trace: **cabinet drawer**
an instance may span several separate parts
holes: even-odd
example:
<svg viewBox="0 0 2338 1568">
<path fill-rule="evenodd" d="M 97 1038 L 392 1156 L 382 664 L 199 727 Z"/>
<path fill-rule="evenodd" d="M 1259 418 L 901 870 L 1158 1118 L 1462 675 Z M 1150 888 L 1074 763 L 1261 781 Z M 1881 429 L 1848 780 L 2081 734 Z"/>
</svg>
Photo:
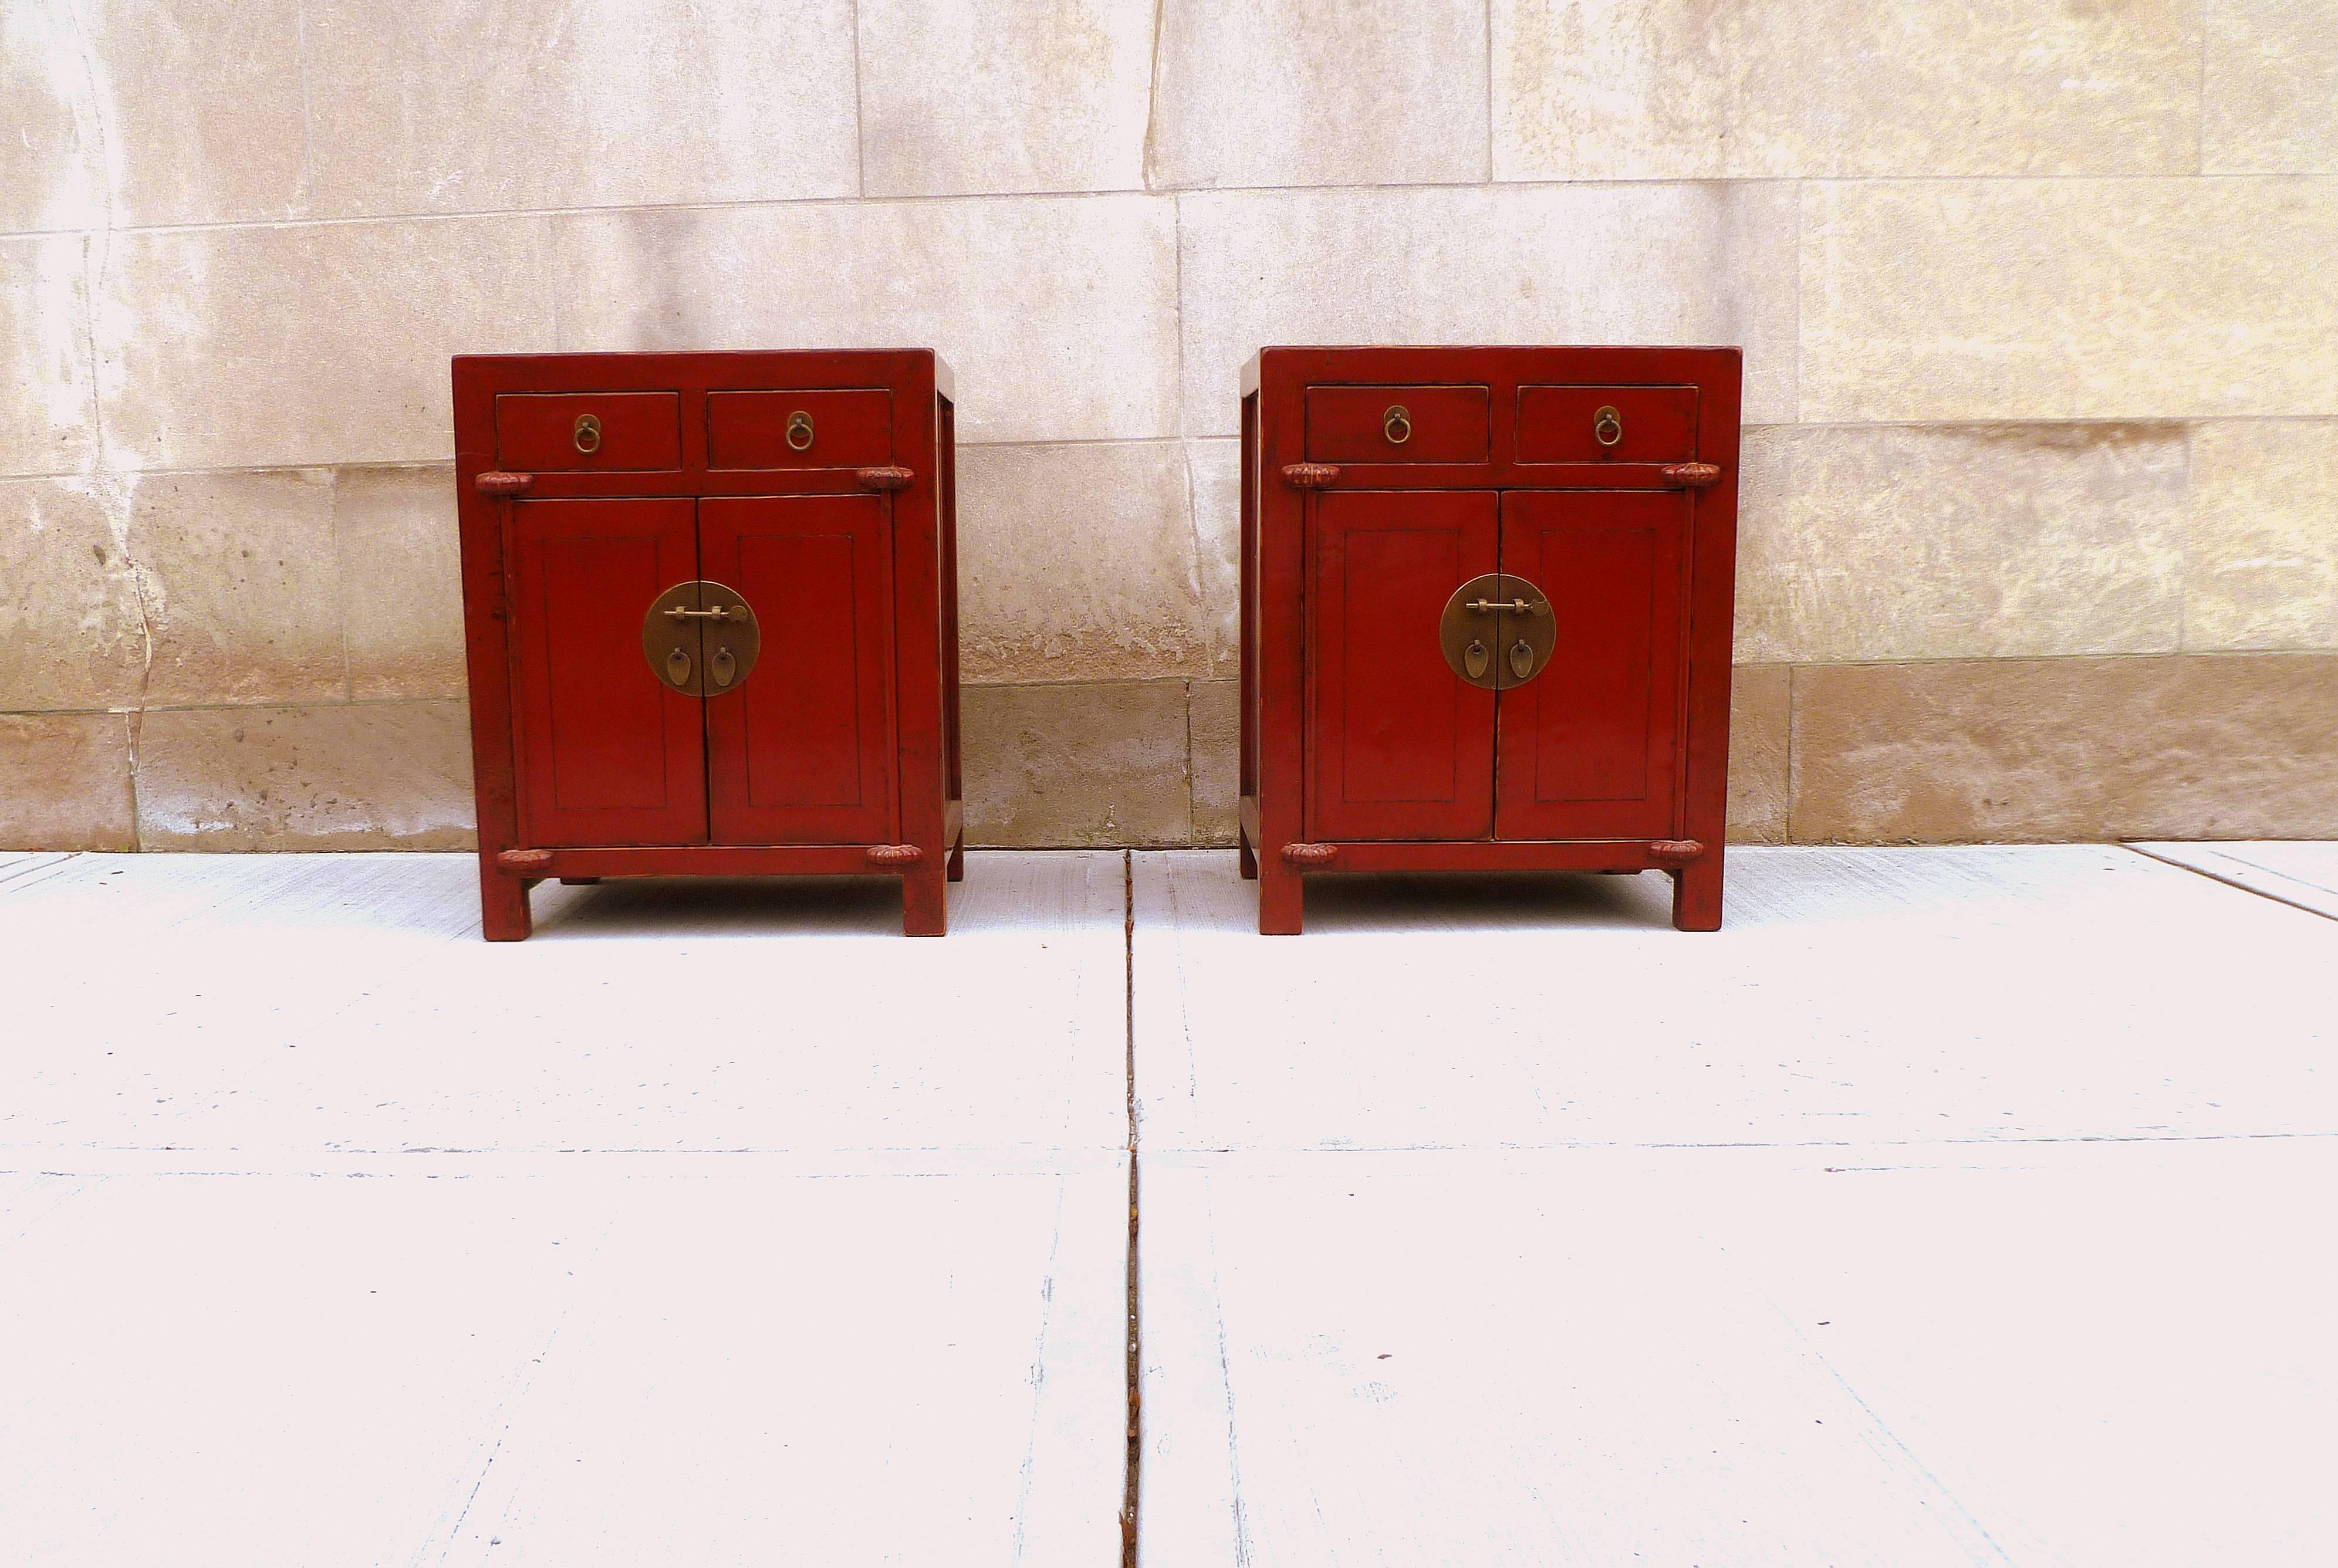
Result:
<svg viewBox="0 0 2338 1568">
<path fill-rule="evenodd" d="M 680 466 L 679 397 L 674 392 L 614 392 L 566 394 L 506 394 L 496 397 L 496 458 L 503 467 L 522 472 L 675 469 Z"/>
<path fill-rule="evenodd" d="M 1694 386 L 1528 386 L 1518 392 L 1516 452 L 1521 463 L 1596 462 L 1679 462 L 1695 458 L 1697 391 Z M 1601 411 L 1614 409 L 1615 424 L 1604 432 L 1613 442 L 1603 441 Z"/>
<path fill-rule="evenodd" d="M 1308 460 L 1341 464 L 1390 463 L 1484 463 L 1489 459 L 1489 393 L 1485 387 L 1416 386 L 1310 387 L 1306 394 L 1305 450 Z"/>
<path fill-rule="evenodd" d="M 854 467 L 887 464 L 892 456 L 890 393 L 882 389 L 825 389 L 818 390 L 741 390 L 711 392 L 708 398 L 709 466 L 718 469 L 771 469 Z"/>
</svg>

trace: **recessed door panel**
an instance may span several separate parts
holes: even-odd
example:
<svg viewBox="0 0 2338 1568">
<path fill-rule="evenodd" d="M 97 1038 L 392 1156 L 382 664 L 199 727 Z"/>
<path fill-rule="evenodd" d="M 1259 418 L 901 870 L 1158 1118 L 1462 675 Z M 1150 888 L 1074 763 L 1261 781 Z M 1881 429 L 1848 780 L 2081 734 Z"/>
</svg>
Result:
<svg viewBox="0 0 2338 1568">
<path fill-rule="evenodd" d="M 733 587 L 754 609 L 762 641 L 753 672 L 737 690 L 706 699 L 712 834 L 715 842 L 751 844 L 873 843 L 891 841 L 896 818 L 891 727 L 892 596 L 889 502 L 875 495 L 708 499 L 699 504 L 704 574 Z"/>
<path fill-rule="evenodd" d="M 696 698 L 668 689 L 644 657 L 643 616 L 663 590 L 698 576 L 693 504 L 686 499 L 523 501 L 512 506 L 511 633 L 516 691 L 522 840 L 531 846 L 619 845 L 702 841 L 707 827 L 702 704 Z M 679 632 L 694 657 L 696 632 Z"/>
<path fill-rule="evenodd" d="M 1557 637 L 1539 675 L 1500 694 L 1497 836 L 1506 838 L 1657 838 L 1675 832 L 1678 777 L 1677 720 L 1690 500 L 1677 492 L 1587 491 L 1567 493 L 1511 492 L 1502 495 L 1501 569 L 1531 578 L 1549 601 Z"/>
<path fill-rule="evenodd" d="M 1449 669 L 1439 641 L 1440 618 L 1455 587 L 1496 567 L 1498 511 L 1493 492 L 1333 492 L 1315 501 L 1311 568 L 1309 836 L 1326 840 L 1486 838 L 1492 830 L 1492 751 L 1495 693 L 1466 683 Z"/>
</svg>

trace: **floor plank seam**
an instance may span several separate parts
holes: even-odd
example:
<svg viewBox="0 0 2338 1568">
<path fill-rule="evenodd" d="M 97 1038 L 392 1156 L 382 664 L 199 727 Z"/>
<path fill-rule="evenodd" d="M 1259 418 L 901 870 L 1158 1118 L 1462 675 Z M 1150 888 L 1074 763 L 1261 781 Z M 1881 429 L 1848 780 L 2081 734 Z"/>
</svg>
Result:
<svg viewBox="0 0 2338 1568">
<path fill-rule="evenodd" d="M 2149 859 L 2307 914 L 2328 920 L 2338 921 L 2338 915 L 2284 896 L 2278 892 L 2157 854 L 2135 843 L 2121 843 L 2119 847 Z"/>
<path fill-rule="evenodd" d="M 1133 851 L 1124 850 L 1125 1081 L 1127 1120 L 1128 1214 L 1125 1299 L 1127 1335 L 1125 1373 L 1126 1412 L 1124 1502 L 1120 1518 L 1124 1568 L 1137 1568 L 1141 1475 L 1142 1411 L 1141 1402 L 1142 1346 L 1139 1286 L 1139 1131 L 1135 1079 L 1134 961 L 1135 914 Z"/>
</svg>

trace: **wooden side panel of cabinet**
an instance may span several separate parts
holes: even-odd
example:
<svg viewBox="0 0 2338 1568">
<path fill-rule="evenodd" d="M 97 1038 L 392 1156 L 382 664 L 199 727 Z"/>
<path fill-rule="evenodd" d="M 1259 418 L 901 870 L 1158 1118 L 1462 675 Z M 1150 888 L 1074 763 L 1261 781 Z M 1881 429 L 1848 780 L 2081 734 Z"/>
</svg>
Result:
<svg viewBox="0 0 2338 1568">
<path fill-rule="evenodd" d="M 1557 646 L 1540 675 L 1500 695 L 1496 833 L 1506 839 L 1670 838 L 1678 827 L 1680 698 L 1689 500 L 1677 491 L 1508 492 L 1502 498 L 1501 571 L 1527 577 L 1548 596 L 1557 627 Z"/>
<path fill-rule="evenodd" d="M 662 686 L 643 659 L 643 614 L 662 590 L 698 576 L 694 505 L 687 499 L 570 499 L 519 502 L 509 509 L 510 613 L 522 835 L 534 846 L 629 845 L 703 841 L 708 830 L 701 701 Z"/>
<path fill-rule="evenodd" d="M 1455 586 L 1497 567 L 1498 500 L 1492 492 L 1356 492 L 1323 495 L 1315 505 L 1311 607 L 1311 782 L 1307 830 L 1315 838 L 1473 838 L 1491 832 L 1494 694 L 1456 680 L 1445 662 L 1438 639 L 1439 620 Z"/>
<path fill-rule="evenodd" d="M 763 636 L 759 662 L 738 691 L 707 699 L 712 838 L 722 844 L 804 844 L 888 841 L 896 835 L 890 664 L 892 587 L 888 501 L 875 495 L 711 498 L 700 503 L 701 564 L 704 576 L 734 588 L 755 608 Z"/>
</svg>

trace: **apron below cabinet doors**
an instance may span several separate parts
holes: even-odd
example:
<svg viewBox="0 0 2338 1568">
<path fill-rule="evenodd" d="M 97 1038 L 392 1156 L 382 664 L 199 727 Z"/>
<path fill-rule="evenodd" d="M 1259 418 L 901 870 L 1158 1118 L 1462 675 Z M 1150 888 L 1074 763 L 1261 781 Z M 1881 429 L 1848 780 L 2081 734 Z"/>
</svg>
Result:
<svg viewBox="0 0 2338 1568">
<path fill-rule="evenodd" d="M 698 503 L 702 570 L 705 578 L 729 585 L 753 607 L 761 643 L 753 671 L 736 691 L 709 695 L 705 703 L 712 838 L 717 844 L 839 844 L 884 842 L 898 837 L 896 809 L 890 502 L 879 495 L 707 498 Z"/>
<path fill-rule="evenodd" d="M 1310 838 L 1336 840 L 1483 839 L 1493 831 L 1495 692 L 1456 679 L 1439 645 L 1439 621 L 1457 585 L 1498 569 L 1498 505 L 1493 491 L 1329 492 L 1315 501 L 1309 601 L 1311 784 L 1306 813 Z"/>
<path fill-rule="evenodd" d="M 560 499 L 520 501 L 511 506 L 508 528 L 509 624 L 520 822 L 526 843 L 537 846 L 642 845 L 704 841 L 708 825 L 703 722 L 700 699 L 663 686 L 643 659 L 643 611 L 667 587 L 699 576 L 695 502 L 688 499 Z"/>
<path fill-rule="evenodd" d="M 1539 674 L 1500 693 L 1497 758 L 1496 833 L 1502 839 L 1667 838 L 1676 834 L 1679 817 L 1682 644 L 1685 626 L 1690 501 L 1681 491 L 1506 491 L 1501 499 L 1501 571 L 1528 579 L 1547 595 L 1555 622 L 1556 646 Z"/>
</svg>

